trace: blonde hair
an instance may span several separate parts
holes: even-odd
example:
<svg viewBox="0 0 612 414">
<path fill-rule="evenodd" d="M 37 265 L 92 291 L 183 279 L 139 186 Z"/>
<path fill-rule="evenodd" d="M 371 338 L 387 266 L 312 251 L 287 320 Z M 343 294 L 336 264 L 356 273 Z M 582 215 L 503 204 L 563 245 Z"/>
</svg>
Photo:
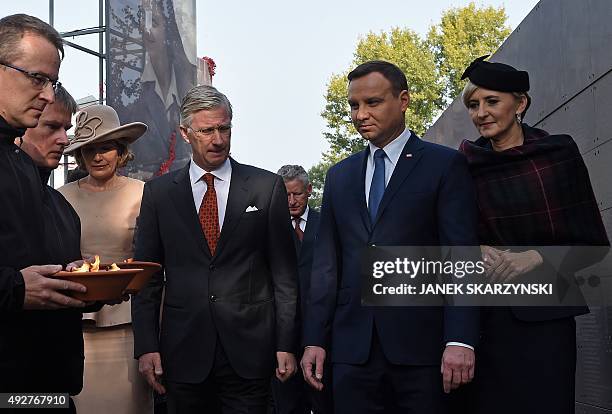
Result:
<svg viewBox="0 0 612 414">
<path fill-rule="evenodd" d="M 461 94 L 461 98 L 464 105 L 467 109 L 471 95 L 480 87 L 474 84 L 468 79 L 468 80 Z"/>
</svg>

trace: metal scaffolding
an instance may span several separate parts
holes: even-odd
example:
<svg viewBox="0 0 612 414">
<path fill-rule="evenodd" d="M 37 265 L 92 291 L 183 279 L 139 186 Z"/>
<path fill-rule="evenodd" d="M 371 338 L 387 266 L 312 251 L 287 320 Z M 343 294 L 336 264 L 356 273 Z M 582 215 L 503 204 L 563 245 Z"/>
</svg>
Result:
<svg viewBox="0 0 612 414">
<path fill-rule="evenodd" d="M 106 32 L 105 19 L 106 15 L 105 10 L 105 0 L 98 0 L 98 9 L 99 25 L 96 27 L 77 29 L 66 32 L 61 32 L 60 34 L 64 40 L 64 44 L 82 52 L 98 57 L 98 66 L 99 84 L 98 98 L 97 102 L 103 104 L 105 99 L 104 76 L 104 66 L 107 56 L 104 39 Z M 97 32 L 99 39 L 97 51 L 84 47 L 66 39 L 80 36 L 96 34 Z M 54 27 L 54 17 L 55 13 L 54 0 L 49 0 L 49 24 Z M 62 164 L 64 171 L 64 182 L 66 182 L 68 175 L 69 157 L 64 155 Z M 54 175 L 51 173 L 50 181 L 50 185 L 54 187 Z"/>
</svg>

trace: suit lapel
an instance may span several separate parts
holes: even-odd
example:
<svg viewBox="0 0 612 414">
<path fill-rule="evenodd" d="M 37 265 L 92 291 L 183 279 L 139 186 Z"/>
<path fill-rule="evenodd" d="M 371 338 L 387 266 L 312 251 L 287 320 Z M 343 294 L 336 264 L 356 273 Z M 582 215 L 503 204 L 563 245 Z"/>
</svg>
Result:
<svg viewBox="0 0 612 414">
<path fill-rule="evenodd" d="M 249 199 L 249 190 L 247 184 L 249 177 L 240 164 L 230 158 L 232 169 L 229 192 L 224 220 L 219 240 L 216 251 L 217 255 L 222 250 L 239 221 L 241 216 L 247 210 Z"/>
<path fill-rule="evenodd" d="M 415 134 L 412 134 L 401 153 L 390 180 L 386 188 L 378 210 L 374 225 L 378 222 L 385 209 L 389 204 L 394 196 L 402 186 L 402 184 L 413 170 L 418 163 L 422 155 L 423 143 Z"/>
<path fill-rule="evenodd" d="M 365 179 L 367 162 L 367 158 L 369 154 L 369 148 L 357 154 L 359 155 L 355 162 L 349 177 L 360 177 L 360 179 L 353 179 L 349 181 L 352 186 L 350 194 L 354 194 L 355 198 L 353 205 L 357 206 L 360 215 L 363 223 L 367 231 L 370 232 L 372 227 L 367 206 L 365 192 Z"/>
<path fill-rule="evenodd" d="M 177 173 L 174 179 L 174 185 L 170 190 L 170 194 L 178 212 L 178 218 L 184 222 L 188 229 L 193 229 L 195 230 L 187 232 L 192 235 L 197 243 L 208 256 L 211 256 L 208 244 L 203 233 L 197 213 L 195 209 L 192 189 L 190 181 L 189 170 L 190 162 L 187 166 Z"/>
<path fill-rule="evenodd" d="M 315 229 L 317 229 L 319 220 L 318 213 L 311 208 L 310 208 L 302 241 L 300 242 L 295 233 L 295 231 L 293 232 L 295 245 L 296 245 L 296 251 L 298 259 L 298 265 L 301 261 L 301 251 L 304 244 L 310 243 L 314 242 L 315 233 Z"/>
<path fill-rule="evenodd" d="M 313 238 L 314 238 L 314 234 L 315 230 L 318 226 L 318 213 L 311 208 L 309 210 L 308 220 L 306 221 L 306 225 L 303 238 L 303 242 L 308 241 Z"/>
</svg>

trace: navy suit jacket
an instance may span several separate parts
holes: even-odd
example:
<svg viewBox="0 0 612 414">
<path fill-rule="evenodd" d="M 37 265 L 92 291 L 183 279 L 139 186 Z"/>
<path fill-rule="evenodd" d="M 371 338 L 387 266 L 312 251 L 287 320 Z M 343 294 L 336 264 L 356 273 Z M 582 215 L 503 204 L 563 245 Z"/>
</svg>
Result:
<svg viewBox="0 0 612 414">
<path fill-rule="evenodd" d="M 328 171 L 324 191 L 319 231 L 316 243 L 311 276 L 310 296 L 304 330 L 304 344 L 323 346 L 331 339 L 331 362 L 356 364 L 365 363 L 369 357 L 373 328 L 377 329 L 384 354 L 391 363 L 403 365 L 438 365 L 446 342 L 455 341 L 473 345 L 477 342 L 479 328 L 478 309 L 465 307 L 361 307 L 360 261 L 363 249 L 372 244 L 396 246 L 477 245 L 477 211 L 474 188 L 464 156 L 452 149 L 421 140 L 413 133 L 404 148 L 387 186 L 374 223 L 370 220 L 365 197 L 365 174 L 368 149 L 343 160 Z"/>
<path fill-rule="evenodd" d="M 298 269 L 298 282 L 300 306 L 300 317 L 305 314 L 307 303 L 309 299 L 310 283 L 313 255 L 316 233 L 317 235 L 320 219 L 320 213 L 310 207 L 302 242 L 300 243 L 294 231 L 294 239 L 297 257 Z"/>
</svg>

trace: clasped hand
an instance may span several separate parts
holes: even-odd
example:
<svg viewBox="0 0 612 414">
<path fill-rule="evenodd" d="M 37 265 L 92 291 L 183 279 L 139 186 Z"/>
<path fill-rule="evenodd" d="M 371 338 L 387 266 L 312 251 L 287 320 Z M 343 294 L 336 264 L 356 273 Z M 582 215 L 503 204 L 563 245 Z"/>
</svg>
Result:
<svg viewBox="0 0 612 414">
<path fill-rule="evenodd" d="M 490 246 L 483 245 L 481 248 L 482 256 L 484 261 L 486 273 L 492 283 L 509 282 L 513 280 L 517 277 L 530 271 L 540 266 L 543 262 L 542 256 L 536 250 L 530 250 L 523 252 L 519 252 L 515 253 L 507 250 L 500 250 Z"/>
</svg>

